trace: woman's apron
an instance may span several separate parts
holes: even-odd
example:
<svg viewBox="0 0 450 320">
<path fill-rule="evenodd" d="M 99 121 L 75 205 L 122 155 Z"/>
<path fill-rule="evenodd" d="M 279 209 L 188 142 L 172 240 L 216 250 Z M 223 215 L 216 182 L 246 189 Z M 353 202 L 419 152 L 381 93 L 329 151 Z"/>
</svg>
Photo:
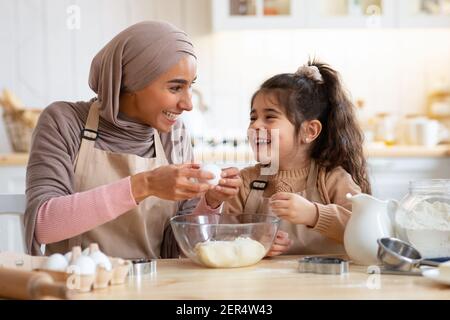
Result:
<svg viewBox="0 0 450 320">
<path fill-rule="evenodd" d="M 343 245 L 327 237 L 305 225 L 299 224 L 294 224 L 282 219 L 280 225 L 279 229 L 288 233 L 293 243 L 289 250 L 283 254 L 300 254 L 304 255 L 317 254 L 344 254 L 345 250 Z M 267 208 L 263 208 L 263 194 L 269 181 L 269 176 L 260 174 L 259 178 L 251 183 L 251 189 L 246 201 L 244 208 L 244 213 L 268 213 Z M 327 204 L 321 197 L 317 187 L 318 175 L 318 167 L 312 159 L 307 179 L 306 188 L 304 191 L 296 193 L 311 201 L 323 204 Z"/>
<path fill-rule="evenodd" d="M 161 248 L 166 229 L 166 234 L 171 234 L 170 230 L 169 219 L 177 213 L 177 202 L 164 200 L 151 196 L 142 201 L 138 206 L 115 219 L 73 238 L 47 245 L 46 254 L 55 252 L 64 253 L 71 250 L 73 246 L 80 245 L 84 248 L 95 242 L 106 255 L 130 259 L 139 258 L 159 258 L 161 254 Z M 75 192 L 81 192 L 114 182 L 124 178 L 168 164 L 158 133 L 154 129 L 154 139 L 156 158 L 145 158 L 130 154 L 120 154 L 95 148 L 99 119 L 99 105 L 97 101 L 91 105 L 85 128 L 82 133 L 81 145 L 75 163 Z"/>
</svg>

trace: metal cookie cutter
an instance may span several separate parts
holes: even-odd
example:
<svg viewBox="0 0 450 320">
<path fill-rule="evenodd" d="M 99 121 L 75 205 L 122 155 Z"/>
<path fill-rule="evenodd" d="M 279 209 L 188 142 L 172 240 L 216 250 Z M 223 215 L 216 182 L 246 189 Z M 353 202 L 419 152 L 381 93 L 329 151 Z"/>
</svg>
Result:
<svg viewBox="0 0 450 320">
<path fill-rule="evenodd" d="M 304 273 L 331 274 L 337 275 L 341 274 L 348 273 L 349 267 L 349 261 L 339 258 L 331 257 L 305 257 L 300 259 L 298 268 L 299 272 Z"/>
<path fill-rule="evenodd" d="M 138 276 L 150 274 L 156 274 L 157 266 L 157 260 L 155 259 L 148 259 L 142 258 L 138 259 L 131 259 L 132 265 L 129 275 L 132 276 Z"/>
</svg>

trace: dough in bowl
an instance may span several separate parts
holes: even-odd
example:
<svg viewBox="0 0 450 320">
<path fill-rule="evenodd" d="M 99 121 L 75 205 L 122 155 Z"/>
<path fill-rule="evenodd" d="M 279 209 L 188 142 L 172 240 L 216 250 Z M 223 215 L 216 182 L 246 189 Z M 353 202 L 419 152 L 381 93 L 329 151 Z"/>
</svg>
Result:
<svg viewBox="0 0 450 320">
<path fill-rule="evenodd" d="M 252 265 L 258 262 L 265 256 L 266 250 L 264 246 L 259 242 L 249 238 L 239 237 L 231 241 L 207 241 L 196 244 L 195 249 L 196 255 L 203 264 L 209 267 L 222 268 L 227 268 L 240 267 Z"/>
</svg>

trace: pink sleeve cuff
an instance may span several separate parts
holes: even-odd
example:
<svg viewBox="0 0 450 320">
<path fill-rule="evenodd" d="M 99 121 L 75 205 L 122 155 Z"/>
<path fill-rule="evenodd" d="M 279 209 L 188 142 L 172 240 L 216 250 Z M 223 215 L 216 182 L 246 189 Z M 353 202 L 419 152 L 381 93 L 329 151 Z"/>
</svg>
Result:
<svg viewBox="0 0 450 320">
<path fill-rule="evenodd" d="M 197 205 L 193 212 L 195 214 L 217 214 L 221 212 L 223 206 L 223 202 L 218 208 L 213 208 L 211 207 L 207 204 L 205 196 L 203 195 Z"/>
</svg>

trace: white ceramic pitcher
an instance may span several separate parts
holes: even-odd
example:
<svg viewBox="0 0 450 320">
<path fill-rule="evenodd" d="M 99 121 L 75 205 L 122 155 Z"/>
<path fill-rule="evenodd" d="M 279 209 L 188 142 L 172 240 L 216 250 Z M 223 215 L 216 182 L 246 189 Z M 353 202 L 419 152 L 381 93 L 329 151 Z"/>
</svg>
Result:
<svg viewBox="0 0 450 320">
<path fill-rule="evenodd" d="M 347 194 L 347 198 L 352 201 L 352 214 L 350 219 L 347 224 L 344 235 L 344 243 L 345 249 L 352 262 L 362 265 L 374 265 L 378 263 L 377 258 L 378 245 L 377 239 L 387 237 L 393 237 L 395 232 L 394 225 L 394 215 L 398 205 L 397 200 L 390 200 L 382 201 L 370 195 L 361 193 L 356 195 Z"/>
</svg>

